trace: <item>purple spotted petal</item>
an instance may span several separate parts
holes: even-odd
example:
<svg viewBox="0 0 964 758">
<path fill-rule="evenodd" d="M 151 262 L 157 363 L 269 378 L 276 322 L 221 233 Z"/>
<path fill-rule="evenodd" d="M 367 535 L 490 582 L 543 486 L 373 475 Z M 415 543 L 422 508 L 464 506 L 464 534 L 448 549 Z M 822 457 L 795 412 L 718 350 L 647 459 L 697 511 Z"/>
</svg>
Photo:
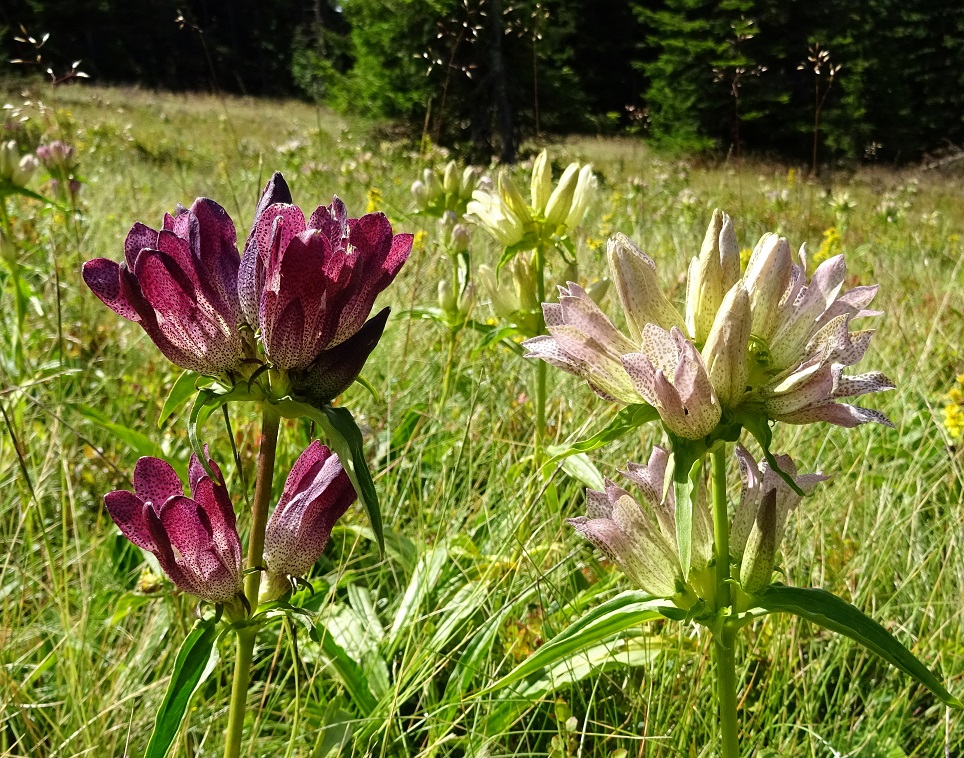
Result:
<svg viewBox="0 0 964 758">
<path fill-rule="evenodd" d="M 264 556 L 270 576 L 304 576 L 319 558 L 329 538 L 331 530 L 337 520 L 355 500 L 355 491 L 337 456 L 315 440 L 301 455 L 287 478 L 283 494 L 269 520 L 266 529 Z"/>
<path fill-rule="evenodd" d="M 239 260 L 233 223 L 222 207 L 210 200 L 198 199 L 190 210 L 179 206 L 176 215 L 165 214 L 161 231 L 156 231 L 138 222 L 130 231 L 124 243 L 124 261 L 120 265 L 104 259 L 95 259 L 84 264 L 83 277 L 90 289 L 109 307 L 122 317 L 139 324 L 167 358 L 183 368 L 214 376 L 222 376 L 239 368 L 243 357 L 242 338 L 238 330 L 240 307 L 237 291 L 237 274 Z"/>
<path fill-rule="evenodd" d="M 135 468 L 134 477 L 135 492 L 115 491 L 104 496 L 107 510 L 124 535 L 136 545 L 154 554 L 164 571 L 179 588 L 209 602 L 220 603 L 231 601 L 241 590 L 241 544 L 237 533 L 234 510 L 223 484 L 202 473 L 196 458 L 192 458 L 190 480 L 194 499 L 184 496 L 181 482 L 171 467 L 165 462 L 155 458 L 141 458 Z"/>
</svg>

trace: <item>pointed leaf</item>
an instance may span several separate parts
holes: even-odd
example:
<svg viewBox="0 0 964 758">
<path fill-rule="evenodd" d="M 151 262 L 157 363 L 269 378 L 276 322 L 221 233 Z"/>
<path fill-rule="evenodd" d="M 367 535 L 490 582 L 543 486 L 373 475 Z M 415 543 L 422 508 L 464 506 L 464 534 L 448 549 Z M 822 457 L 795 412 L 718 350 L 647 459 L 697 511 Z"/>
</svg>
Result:
<svg viewBox="0 0 964 758">
<path fill-rule="evenodd" d="M 174 383 L 162 408 L 158 421 L 159 429 L 165 421 L 193 395 L 196 390 L 196 386 L 195 382 L 199 375 L 189 370 L 185 370 Z"/>
<path fill-rule="evenodd" d="M 642 403 L 627 406 L 621 409 L 607 426 L 591 437 L 573 444 L 556 453 L 544 466 L 552 466 L 564 458 L 579 453 L 591 452 L 617 439 L 649 422 L 659 418 L 658 411 L 648 404 Z"/>
<path fill-rule="evenodd" d="M 766 418 L 756 414 L 739 414 L 738 420 L 751 434 L 757 441 L 763 450 L 765 458 L 768 464 L 788 485 L 797 495 L 804 496 L 804 492 L 789 474 L 780 467 L 770 448 L 772 441 L 772 431 Z"/>
<path fill-rule="evenodd" d="M 679 556 L 683 576 L 688 578 L 692 557 L 692 527 L 693 499 L 696 495 L 702 468 L 703 455 L 705 451 L 705 444 L 700 441 L 693 442 L 671 436 L 674 461 L 673 483 L 676 508 L 675 513 L 676 533 Z"/>
<path fill-rule="evenodd" d="M 324 623 L 319 623 L 317 627 L 318 635 L 321 641 L 321 651 L 331 662 L 346 688 L 351 699 L 362 716 L 367 716 L 373 713 L 377 706 L 377 701 L 372 693 L 367 679 L 363 670 L 345 651 L 335 640 L 333 636 L 325 627 Z"/>
<path fill-rule="evenodd" d="M 198 621 L 183 642 L 177 654 L 172 674 L 165 697 L 156 716 L 155 725 L 145 753 L 145 758 L 164 758 L 177 735 L 192 695 L 208 677 L 218 659 L 218 653 L 215 643 L 218 636 L 217 625 L 214 619 Z"/>
<path fill-rule="evenodd" d="M 964 703 L 950 694 L 935 675 L 882 626 L 849 603 L 827 591 L 819 589 L 791 587 L 777 584 L 771 586 L 755 598 L 757 604 L 769 612 L 782 612 L 799 616 L 813 623 L 853 639 L 923 685 L 948 706 L 964 710 Z"/>
<path fill-rule="evenodd" d="M 662 610 L 666 602 L 662 599 L 655 599 L 640 591 L 627 591 L 598 606 L 541 646 L 529 657 L 508 674 L 478 693 L 482 695 L 506 688 L 527 677 L 572 655 L 642 623 L 664 617 Z"/>
</svg>

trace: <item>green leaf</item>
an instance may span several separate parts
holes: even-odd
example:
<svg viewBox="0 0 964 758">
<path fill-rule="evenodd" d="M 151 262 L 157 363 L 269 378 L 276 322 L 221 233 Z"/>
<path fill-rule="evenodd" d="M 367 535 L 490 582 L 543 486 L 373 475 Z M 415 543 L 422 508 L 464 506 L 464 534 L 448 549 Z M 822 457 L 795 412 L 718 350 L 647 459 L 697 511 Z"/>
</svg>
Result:
<svg viewBox="0 0 964 758">
<path fill-rule="evenodd" d="M 158 421 L 159 429 L 167 419 L 179 408 L 187 401 L 196 390 L 196 381 L 199 375 L 191 371 L 185 370 L 174 383 L 162 408 Z"/>
<path fill-rule="evenodd" d="M 200 440 L 197 429 L 202 426 L 211 413 L 226 402 L 225 395 L 219 395 L 208 389 L 199 390 L 189 417 L 188 430 L 189 443 L 205 471 L 210 476 L 215 479 L 217 478 L 208 463 L 208 458 L 204 451 L 204 447 Z"/>
<path fill-rule="evenodd" d="M 497 343 L 501 343 L 513 351 L 520 354 L 524 353 L 524 349 L 516 342 L 512 338 L 518 336 L 530 336 L 523 333 L 517 326 L 513 325 L 498 327 L 494 327 L 483 324 L 478 324 L 480 325 L 471 327 L 484 334 L 478 345 L 474 348 L 473 353 L 479 353 L 487 349 Z"/>
<path fill-rule="evenodd" d="M 503 267 L 514 258 L 517 254 L 534 248 L 538 243 L 538 239 L 531 234 L 527 234 L 521 241 L 511 246 L 505 248 L 496 268 L 496 277 L 500 274 Z"/>
<path fill-rule="evenodd" d="M 20 195 L 40 202 L 46 205 L 57 209 L 65 213 L 70 212 L 67 208 L 42 195 L 8 181 L 2 181 L 0 184 L 0 196 Z"/>
<path fill-rule="evenodd" d="M 422 554 L 419 559 L 405 593 L 397 610 L 389 634 L 389 656 L 406 639 L 400 632 L 414 627 L 418 622 L 418 615 L 423 603 L 438 581 L 448 558 L 448 544 L 443 540 L 441 543 Z"/>
<path fill-rule="evenodd" d="M 156 716 L 155 725 L 145 753 L 145 758 L 164 758 L 177 735 L 192 695 L 209 675 L 218 659 L 217 648 L 215 644 L 218 635 L 215 619 L 199 620 L 183 642 L 177 654 L 172 674 L 165 697 Z"/>
<path fill-rule="evenodd" d="M 598 606 L 541 646 L 529 657 L 508 674 L 478 694 L 484 695 L 510 686 L 581 651 L 644 622 L 664 617 L 662 610 L 666 600 L 654 598 L 640 591 L 627 591 Z"/>
<path fill-rule="evenodd" d="M 706 445 L 701 441 L 692 441 L 671 437 L 674 462 L 673 479 L 674 495 L 676 507 L 675 512 L 676 533 L 680 562 L 683 576 L 688 577 L 692 556 L 692 526 L 693 500 L 696 495 L 702 470 L 702 463 Z"/>
<path fill-rule="evenodd" d="M 362 716 L 372 715 L 377 706 L 377 701 L 372 693 L 365 675 L 362 669 L 345 651 L 336 641 L 334 637 L 327 629 L 323 623 L 319 623 L 317 627 L 318 635 L 321 641 L 321 650 L 325 657 L 331 662 L 346 688 L 350 697 Z"/>
<path fill-rule="evenodd" d="M 738 422 L 750 432 L 760 445 L 763 450 L 765 458 L 768 464 L 791 488 L 794 492 L 801 496 L 806 495 L 789 474 L 782 470 L 771 451 L 772 437 L 772 431 L 766 418 L 757 414 L 738 414 Z"/>
<path fill-rule="evenodd" d="M 562 469 L 572 477 L 586 486 L 598 491 L 605 491 L 605 481 L 602 474 L 585 453 L 578 453 L 565 457 L 562 462 Z M 552 454 L 558 451 L 558 446 L 549 446 L 546 451 Z"/>
<path fill-rule="evenodd" d="M 163 458 L 164 454 L 160 446 L 148 436 L 109 419 L 101 411 L 86 405 L 78 405 L 77 409 L 85 419 L 109 432 L 131 448 L 140 456 Z M 171 462 L 180 475 L 185 473 L 183 465 Z"/>
<path fill-rule="evenodd" d="M 556 464 L 562 459 L 571 455 L 593 451 L 617 439 L 649 422 L 659 418 L 658 411 L 648 404 L 642 403 L 627 406 L 621 409 L 607 426 L 588 439 L 574 443 L 558 452 L 544 465 L 549 466 Z"/>
<path fill-rule="evenodd" d="M 540 676 L 521 685 L 516 689 L 500 696 L 485 718 L 484 730 L 487 735 L 502 735 L 509 729 L 520 713 L 536 702 L 560 689 L 582 681 L 595 672 L 617 669 L 624 672 L 627 667 L 650 665 L 661 653 L 667 644 L 661 639 L 638 636 L 624 639 L 618 639 L 590 646 L 553 664 Z"/>
<path fill-rule="evenodd" d="M 882 626 L 849 603 L 827 591 L 820 589 L 791 587 L 777 584 L 771 586 L 754 598 L 757 604 L 769 612 L 782 612 L 799 616 L 813 623 L 853 639 L 923 685 L 948 706 L 964 710 L 964 703 L 950 694 L 935 675 Z"/>
</svg>

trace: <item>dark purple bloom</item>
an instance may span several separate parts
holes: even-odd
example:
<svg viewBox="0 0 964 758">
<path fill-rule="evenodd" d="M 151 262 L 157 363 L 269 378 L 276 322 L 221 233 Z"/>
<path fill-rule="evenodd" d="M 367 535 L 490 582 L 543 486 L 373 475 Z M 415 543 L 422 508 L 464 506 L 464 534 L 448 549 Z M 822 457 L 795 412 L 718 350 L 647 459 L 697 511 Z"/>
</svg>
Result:
<svg viewBox="0 0 964 758">
<path fill-rule="evenodd" d="M 120 263 L 101 258 L 84 263 L 83 278 L 94 294 L 119 315 L 140 325 L 168 359 L 181 367 L 209 375 L 220 376 L 239 367 L 244 356 L 244 343 L 239 327 L 242 317 L 237 288 L 237 276 L 240 263 L 234 226 L 226 211 L 213 201 L 201 197 L 188 209 L 179 206 L 174 216 L 165 213 L 162 230 L 157 231 L 137 222 L 125 240 L 125 260 Z"/>
<path fill-rule="evenodd" d="M 296 390 L 317 402 L 327 402 L 346 388 L 354 380 L 380 336 L 387 312 L 366 322 L 377 295 L 392 282 L 411 251 L 412 234 L 394 235 L 388 219 L 381 212 L 350 219 L 343 203 L 336 197 L 329 206 L 320 206 L 306 219 L 301 209 L 291 203 L 291 195 L 282 176 L 277 172 L 266 186 L 242 258 L 237 287 L 244 320 L 259 333 L 268 362 L 277 369 L 292 372 Z"/>
<path fill-rule="evenodd" d="M 267 524 L 264 548 L 264 555 L 268 576 L 267 586 L 262 593 L 262 601 L 273 599 L 288 588 L 288 577 L 300 577 L 307 574 L 323 552 L 335 523 L 355 500 L 356 493 L 338 457 L 316 440 L 309 445 L 297 460 L 287 478 L 282 495 Z"/>
<path fill-rule="evenodd" d="M 212 460 L 208 462 L 216 477 L 212 479 L 205 471 L 196 455 L 192 455 L 189 470 L 190 498 L 184 495 L 182 484 L 173 468 L 160 458 L 144 457 L 137 462 L 133 477 L 134 491 L 113 491 L 104 497 L 107 510 L 124 535 L 135 545 L 154 554 L 171 581 L 181 589 L 211 603 L 230 603 L 242 592 L 241 549 L 234 511 L 219 468 Z"/>
</svg>

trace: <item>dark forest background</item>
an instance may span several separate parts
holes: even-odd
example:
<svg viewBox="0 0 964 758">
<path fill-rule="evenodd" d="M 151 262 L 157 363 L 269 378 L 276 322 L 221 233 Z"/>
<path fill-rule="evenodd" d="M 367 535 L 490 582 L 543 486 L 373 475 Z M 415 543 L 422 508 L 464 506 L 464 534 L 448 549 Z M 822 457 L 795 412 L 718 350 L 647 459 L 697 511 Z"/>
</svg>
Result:
<svg viewBox="0 0 964 758">
<path fill-rule="evenodd" d="M 40 52 L 43 67 L 65 72 L 77 58 L 85 72 L 100 83 L 129 83 L 174 90 L 216 90 L 262 96 L 298 96 L 324 102 L 340 110 L 397 121 L 416 135 L 481 151 L 497 150 L 509 159 L 518 141 L 543 133 L 637 133 L 669 149 L 763 154 L 809 160 L 818 112 L 821 156 L 903 163 L 964 145 L 964 5 L 958 0 L 716 0 L 520 0 L 277 0 L 270 2 L 251 0 L 2 0 L 0 16 L 5 57 L 35 60 L 33 46 L 16 41 L 22 24 L 35 39 L 50 35 Z"/>
</svg>

